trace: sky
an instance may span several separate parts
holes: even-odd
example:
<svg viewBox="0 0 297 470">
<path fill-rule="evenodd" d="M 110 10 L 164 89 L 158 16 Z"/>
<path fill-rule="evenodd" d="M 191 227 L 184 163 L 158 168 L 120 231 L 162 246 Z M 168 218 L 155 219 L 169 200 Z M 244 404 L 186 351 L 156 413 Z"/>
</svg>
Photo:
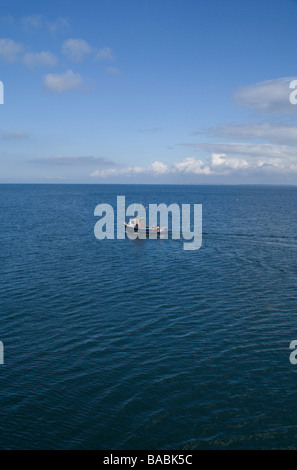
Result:
<svg viewBox="0 0 297 470">
<path fill-rule="evenodd" d="M 4 85 L 4 104 L 0 104 L 0 183 L 86 183 L 95 184 L 118 183 L 187 184 L 297 184 L 297 106 L 290 102 L 290 83 L 297 78 L 297 0 L 87 0 L 40 1 L 32 0 L 0 0 L 0 80 Z"/>
</svg>

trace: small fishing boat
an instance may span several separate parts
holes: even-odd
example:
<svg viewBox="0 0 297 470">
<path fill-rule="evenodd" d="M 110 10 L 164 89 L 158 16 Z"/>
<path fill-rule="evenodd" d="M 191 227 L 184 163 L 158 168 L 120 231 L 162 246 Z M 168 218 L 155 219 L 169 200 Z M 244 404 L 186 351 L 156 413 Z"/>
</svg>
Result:
<svg viewBox="0 0 297 470">
<path fill-rule="evenodd" d="M 129 223 L 125 222 L 124 224 L 127 232 L 134 232 L 148 235 L 151 233 L 155 233 L 158 235 L 167 234 L 168 232 L 168 227 L 161 227 L 153 225 L 151 226 L 147 226 L 144 219 L 137 216 L 130 218 Z"/>
</svg>

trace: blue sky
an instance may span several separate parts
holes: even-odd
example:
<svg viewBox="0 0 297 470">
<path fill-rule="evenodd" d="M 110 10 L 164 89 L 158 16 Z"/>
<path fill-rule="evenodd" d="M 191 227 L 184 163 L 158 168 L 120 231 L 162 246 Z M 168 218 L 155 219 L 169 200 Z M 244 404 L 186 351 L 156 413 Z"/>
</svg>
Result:
<svg viewBox="0 0 297 470">
<path fill-rule="evenodd" d="M 164 183 L 209 184 L 264 183 L 297 184 L 297 107 L 290 103 L 290 82 L 297 77 L 297 1 L 289 0 L 138 0 L 38 1 L 2 0 L 0 10 L 0 80 L 5 84 L 4 104 L 0 106 L 0 183 Z"/>
</svg>

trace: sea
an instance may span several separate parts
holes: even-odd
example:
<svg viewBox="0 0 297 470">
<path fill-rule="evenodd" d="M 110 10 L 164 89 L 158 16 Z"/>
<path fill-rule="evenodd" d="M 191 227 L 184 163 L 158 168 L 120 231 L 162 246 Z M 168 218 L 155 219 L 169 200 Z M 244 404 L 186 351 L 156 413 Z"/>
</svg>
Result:
<svg viewBox="0 0 297 470">
<path fill-rule="evenodd" d="M 5 185 L 0 185 L 0 336 L 4 349 L 4 364 L 0 366 L 0 449 L 92 449 L 129 450 L 258 449 L 297 449 L 297 366 L 290 361 L 290 345 L 297 337 L 297 186 L 79 185 Z M 198 250 L 184 251 L 182 239 L 133 240 L 129 239 L 99 240 L 94 236 L 95 206 L 106 202 L 116 208 L 117 196 L 126 196 L 126 204 L 203 204 L 202 247 Z"/>
</svg>

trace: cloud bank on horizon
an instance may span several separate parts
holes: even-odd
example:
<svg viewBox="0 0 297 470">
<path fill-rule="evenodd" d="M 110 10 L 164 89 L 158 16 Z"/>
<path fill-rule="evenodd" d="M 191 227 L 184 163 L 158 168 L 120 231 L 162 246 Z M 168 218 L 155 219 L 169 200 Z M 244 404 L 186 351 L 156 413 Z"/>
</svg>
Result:
<svg viewBox="0 0 297 470">
<path fill-rule="evenodd" d="M 28 100 L 14 102 L 10 110 L 10 100 L 6 99 L 0 110 L 3 121 L 0 125 L 0 181 L 23 181 L 36 181 L 61 179 L 66 182 L 189 182 L 193 183 L 222 182 L 264 182 L 295 183 L 297 171 L 297 107 L 290 102 L 290 83 L 297 78 L 292 63 L 283 61 L 283 68 L 267 61 L 267 67 L 257 74 L 257 66 L 263 63 L 259 43 L 250 41 L 248 33 L 244 47 L 254 53 L 250 66 L 255 68 L 249 79 L 234 66 L 220 69 L 220 79 L 208 84 L 207 67 L 213 66 L 211 46 L 217 54 L 218 67 L 221 48 L 246 63 L 237 50 L 229 52 L 230 38 L 235 40 L 234 31 L 229 31 L 229 36 L 221 37 L 219 19 L 214 20 L 213 29 L 219 28 L 214 45 L 207 45 L 195 29 L 188 39 L 185 28 L 181 51 L 176 47 L 176 58 L 172 57 L 170 41 L 175 33 L 168 28 L 168 40 L 160 30 L 149 44 L 147 31 L 140 35 L 138 46 L 122 24 L 116 23 L 112 13 L 104 35 L 97 31 L 91 17 L 84 19 L 84 28 L 80 26 L 80 13 L 73 8 L 73 17 L 58 15 L 54 18 L 43 12 L 18 17 L 8 14 L 0 18 L 6 36 L 0 39 L 0 62 L 5 81 L 5 91 L 10 85 L 18 91 L 26 83 L 32 108 L 28 108 Z M 272 10 L 271 32 L 267 33 L 267 45 L 275 33 L 281 2 L 275 0 Z M 192 10 L 198 12 L 209 21 L 210 10 L 199 2 L 190 2 Z M 137 25 L 141 14 L 126 12 L 130 27 Z M 186 72 L 169 73 L 178 57 Z M 274 52 L 277 57 L 283 57 L 286 41 L 282 38 L 282 42 Z M 293 31 L 293 22 L 288 10 L 286 28 Z M 195 45 L 195 41 L 210 54 L 206 59 Z M 152 28 L 155 24 L 154 15 L 146 19 Z M 39 116 L 39 102 L 44 108 L 44 117 Z M 192 59 L 201 55 L 202 67 Z M 252 10 L 249 17 L 239 19 L 248 24 L 252 17 Z M 297 6 L 290 6 L 297 20 Z M 232 0 L 229 8 L 236 10 L 236 2 Z M 17 162 L 21 173 L 17 172 L 12 160 Z M 187 21 L 191 25 L 190 11 L 186 12 Z M 253 6 L 244 0 L 247 11 Z M 174 1 L 175 9 L 178 13 L 179 3 Z M 197 73 L 193 74 L 187 73 L 187 67 Z M 190 49 L 185 56 L 185 46 Z M 122 61 L 122 71 L 117 64 Z M 223 87 L 228 90 L 224 97 Z M 251 81 L 258 76 L 263 79 Z M 16 70 L 21 79 L 17 80 Z M 198 98 L 194 103 L 195 92 Z"/>
<path fill-rule="evenodd" d="M 250 122 L 246 124 L 224 124 L 203 132 L 194 132 L 193 135 L 209 134 L 216 137 L 231 138 L 232 142 L 200 143 L 180 143 L 176 145 L 195 150 L 204 150 L 210 154 L 204 161 L 193 156 L 187 157 L 182 160 L 168 165 L 156 160 L 148 166 L 131 166 L 115 168 L 106 168 L 93 171 L 90 176 L 94 178 L 107 178 L 111 176 L 152 175 L 157 176 L 175 174 L 212 175 L 220 176 L 240 173 L 245 174 L 254 174 L 258 172 L 268 175 L 285 174 L 297 174 L 297 125 L 281 123 L 257 122 Z M 247 107 L 262 114 L 271 113 L 280 116 L 296 112 L 289 100 L 290 91 L 289 86 L 295 77 L 284 77 L 243 87 L 235 93 L 234 98 L 239 105 Z"/>
</svg>

